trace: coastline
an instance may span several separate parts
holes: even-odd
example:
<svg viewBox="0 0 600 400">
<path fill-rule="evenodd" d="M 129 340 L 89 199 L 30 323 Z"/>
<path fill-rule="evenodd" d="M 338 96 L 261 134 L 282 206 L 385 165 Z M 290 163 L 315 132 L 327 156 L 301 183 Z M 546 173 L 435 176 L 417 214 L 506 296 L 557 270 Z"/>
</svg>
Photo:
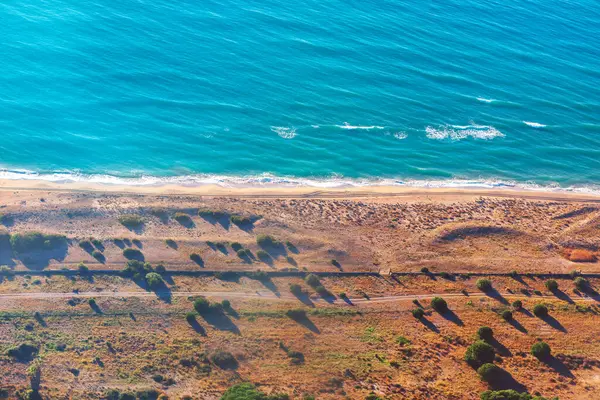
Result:
<svg viewBox="0 0 600 400">
<path fill-rule="evenodd" d="M 61 192 L 81 192 L 142 195 L 228 197 L 265 198 L 285 197 L 312 198 L 356 198 L 379 197 L 399 197 L 409 200 L 447 201 L 451 199 L 485 197 L 516 198 L 535 200 L 600 203 L 600 193 L 584 193 L 540 188 L 530 189 L 506 186 L 497 188 L 477 187 L 424 187 L 404 185 L 377 185 L 329 187 L 269 185 L 250 185 L 226 186 L 215 184 L 205 184 L 187 185 L 170 183 L 146 185 L 133 185 L 121 183 L 75 182 L 55 182 L 39 179 L 0 179 L 0 191 L 38 191 Z"/>
</svg>

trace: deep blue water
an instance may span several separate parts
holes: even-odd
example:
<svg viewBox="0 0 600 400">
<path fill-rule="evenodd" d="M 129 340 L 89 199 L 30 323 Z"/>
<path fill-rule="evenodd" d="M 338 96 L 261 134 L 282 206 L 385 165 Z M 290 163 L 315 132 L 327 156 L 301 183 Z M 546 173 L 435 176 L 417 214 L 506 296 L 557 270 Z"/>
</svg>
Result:
<svg viewBox="0 0 600 400">
<path fill-rule="evenodd" d="M 600 3 L 596 0 L 451 0 L 439 1 L 333 0 L 277 1 L 219 0 L 187 1 L 59 0 L 5 0 L 0 3 L 0 164 L 3 176 L 15 176 L 11 171 L 82 174 L 88 179 L 107 179 L 106 175 L 129 178 L 153 177 L 206 180 L 208 176 L 244 177 L 269 175 L 288 178 L 418 181 L 448 182 L 460 180 L 530 183 L 568 187 L 600 187 Z"/>
</svg>

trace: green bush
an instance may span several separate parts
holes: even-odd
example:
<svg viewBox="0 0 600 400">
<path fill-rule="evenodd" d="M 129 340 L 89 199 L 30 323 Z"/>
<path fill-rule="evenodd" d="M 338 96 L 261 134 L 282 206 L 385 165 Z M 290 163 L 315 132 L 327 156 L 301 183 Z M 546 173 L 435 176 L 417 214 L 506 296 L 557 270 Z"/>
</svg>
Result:
<svg viewBox="0 0 600 400">
<path fill-rule="evenodd" d="M 269 254 L 265 251 L 263 250 L 258 250 L 256 254 L 258 259 L 264 262 L 268 262 L 271 258 Z"/>
<path fill-rule="evenodd" d="M 230 217 L 230 221 L 234 224 L 240 227 L 245 226 L 252 225 L 252 221 L 249 217 L 245 216 L 233 215 Z"/>
<path fill-rule="evenodd" d="M 253 385 L 250 383 L 242 383 L 233 386 L 226 390 L 220 400 L 288 400 L 289 396 L 286 394 L 277 394 L 267 395 L 260 391 Z"/>
<path fill-rule="evenodd" d="M 477 288 L 482 291 L 488 291 L 492 289 L 492 284 L 491 280 L 483 278 L 477 280 L 476 283 Z"/>
<path fill-rule="evenodd" d="M 491 363 L 487 363 L 480 366 L 477 370 L 478 374 L 483 381 L 490 383 L 498 380 L 500 377 L 503 371 L 501 368 Z"/>
<path fill-rule="evenodd" d="M 143 253 L 139 250 L 134 248 L 127 248 L 123 250 L 123 256 L 128 259 L 139 259 L 143 257 Z"/>
<path fill-rule="evenodd" d="M 325 297 L 330 296 L 330 292 L 323 286 L 321 285 L 319 285 L 314 288 L 317 293 L 323 297 Z"/>
<path fill-rule="evenodd" d="M 509 310 L 505 310 L 501 313 L 501 317 L 506 321 L 509 322 L 513 320 L 513 313 Z"/>
<path fill-rule="evenodd" d="M 477 333 L 477 337 L 482 340 L 487 341 L 485 342 L 490 341 L 493 337 L 493 331 L 490 327 L 484 326 L 483 326 L 478 329 Z"/>
<path fill-rule="evenodd" d="M 434 297 L 431 301 L 431 307 L 436 311 L 440 313 L 444 313 L 448 311 L 448 307 L 447 303 L 443 298 L 439 297 Z"/>
<path fill-rule="evenodd" d="M 64 235 L 54 234 L 43 234 L 39 232 L 28 232 L 24 233 L 17 233 L 10 236 L 10 242 L 12 250 L 16 253 L 24 253 L 29 251 L 50 250 L 62 246 L 66 246 L 66 238 Z"/>
<path fill-rule="evenodd" d="M 512 305 L 515 310 L 519 310 L 522 309 L 522 301 L 520 300 L 515 300 L 512 304 Z"/>
<path fill-rule="evenodd" d="M 157 289 L 161 288 L 164 284 L 164 282 L 162 278 L 158 273 L 154 272 L 148 272 L 150 273 L 146 274 L 145 279 L 149 287 L 154 290 Z"/>
<path fill-rule="evenodd" d="M 589 282 L 584 278 L 582 277 L 578 277 L 574 279 L 574 284 L 577 289 L 581 291 L 586 291 L 589 287 Z"/>
<path fill-rule="evenodd" d="M 118 219 L 119 222 L 126 227 L 131 229 L 140 227 L 144 224 L 144 220 L 141 216 L 133 214 L 127 214 L 120 216 Z"/>
<path fill-rule="evenodd" d="M 548 309 L 545 305 L 541 304 L 536 304 L 533 309 L 533 311 L 534 315 L 540 318 L 543 318 L 548 316 Z"/>
<path fill-rule="evenodd" d="M 256 240 L 258 245 L 262 247 L 276 247 L 281 245 L 281 242 L 280 242 L 272 236 L 264 234 L 259 234 L 261 235 L 258 235 Z"/>
<path fill-rule="evenodd" d="M 176 212 L 174 216 L 174 219 L 178 222 L 183 225 L 188 224 L 190 224 L 192 221 L 191 217 L 187 214 L 182 212 Z"/>
<path fill-rule="evenodd" d="M 205 313 L 210 310 L 210 303 L 207 299 L 203 298 L 199 298 L 194 301 L 193 305 L 195 310 L 200 314 Z"/>
<path fill-rule="evenodd" d="M 291 293 L 297 296 L 302 294 L 302 287 L 298 284 L 290 284 L 289 288 Z"/>
<path fill-rule="evenodd" d="M 318 277 L 317 276 L 313 274 L 308 274 L 304 279 L 306 283 L 312 287 L 316 287 L 320 285 L 320 281 Z"/>
<path fill-rule="evenodd" d="M 543 360 L 541 359 L 546 359 L 550 357 L 551 353 L 551 349 L 549 345 L 543 341 L 539 341 L 539 342 L 534 343 L 531 348 L 531 354 L 537 358 Z"/>
<path fill-rule="evenodd" d="M 248 254 L 247 253 L 244 249 L 240 249 L 239 251 L 238 249 L 236 253 L 239 258 L 244 259 L 248 258 Z"/>
<path fill-rule="evenodd" d="M 477 368 L 484 364 L 493 362 L 495 357 L 495 352 L 493 347 L 487 343 L 481 340 L 474 343 L 468 347 L 465 356 L 465 361 L 470 365 L 475 368 Z"/>
<path fill-rule="evenodd" d="M 187 314 L 186 312 L 186 321 L 189 323 L 194 323 L 196 320 L 196 314 L 192 312 L 188 312 Z"/>
<path fill-rule="evenodd" d="M 221 211 L 206 209 L 199 209 L 198 214 L 199 216 L 205 218 L 220 219 L 226 216 L 227 215 L 225 212 Z"/>
<path fill-rule="evenodd" d="M 520 393 L 512 389 L 505 390 L 501 390 L 495 391 L 491 390 L 481 393 L 480 398 L 482 400 L 546 400 L 546 398 L 539 396 L 534 397 L 527 393 Z M 557 400 L 557 398 L 554 399 Z"/>
<path fill-rule="evenodd" d="M 423 267 L 420 269 L 421 273 L 428 274 L 430 273 L 430 271 L 427 267 Z"/>
<path fill-rule="evenodd" d="M 219 350 L 211 355 L 210 360 L 216 365 L 223 369 L 233 369 L 237 368 L 238 364 L 237 360 L 235 358 L 231 353 L 224 351 Z"/>
<path fill-rule="evenodd" d="M 421 308 L 416 308 L 412 310 L 411 311 L 412 315 L 417 319 L 421 319 L 424 315 L 424 310 Z"/>
<path fill-rule="evenodd" d="M 287 316 L 292 319 L 301 319 L 306 318 L 306 311 L 302 309 L 291 309 L 287 311 L 286 312 L 286 316 Z"/>
<path fill-rule="evenodd" d="M 550 279 L 551 280 L 547 280 L 545 283 L 546 288 L 550 291 L 553 292 L 557 290 L 559 286 L 556 280 Z"/>
<path fill-rule="evenodd" d="M 154 271 L 149 263 L 136 260 L 128 260 L 125 267 L 121 272 L 122 276 L 131 277 L 136 280 L 140 280 L 145 277 L 147 273 Z"/>
<path fill-rule="evenodd" d="M 243 249 L 243 246 L 238 242 L 235 242 L 231 243 L 231 248 L 235 251 L 237 252 Z"/>
</svg>

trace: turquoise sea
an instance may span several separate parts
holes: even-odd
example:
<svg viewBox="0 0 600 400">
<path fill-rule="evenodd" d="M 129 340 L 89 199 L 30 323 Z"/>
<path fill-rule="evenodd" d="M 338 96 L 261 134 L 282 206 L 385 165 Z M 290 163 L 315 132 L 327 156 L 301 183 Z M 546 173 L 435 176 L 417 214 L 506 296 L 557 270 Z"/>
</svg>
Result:
<svg viewBox="0 0 600 400">
<path fill-rule="evenodd" d="M 559 187 L 571 190 L 600 190 L 600 3 L 596 0 L 447 0 L 443 1 L 361 0 L 250 1 L 246 0 L 2 0 L 0 8 L 0 177 L 123 182 L 145 184 L 169 181 L 194 184 L 204 182 L 333 186 L 341 184 L 370 184 Z"/>
</svg>

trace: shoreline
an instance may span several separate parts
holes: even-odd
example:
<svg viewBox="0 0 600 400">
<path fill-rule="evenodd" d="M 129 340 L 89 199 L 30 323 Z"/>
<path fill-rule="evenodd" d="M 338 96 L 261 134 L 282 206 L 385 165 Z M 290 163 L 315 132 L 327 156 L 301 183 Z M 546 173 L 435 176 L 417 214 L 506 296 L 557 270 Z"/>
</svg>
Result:
<svg viewBox="0 0 600 400">
<path fill-rule="evenodd" d="M 330 187 L 269 185 L 256 185 L 224 186 L 216 184 L 207 184 L 187 185 L 170 183 L 146 185 L 133 185 L 117 183 L 75 182 L 54 182 L 45 180 L 25 179 L 0 179 L 0 191 L 36 191 L 104 193 L 134 195 L 189 196 L 259 198 L 292 197 L 305 198 L 398 197 L 415 199 L 424 197 L 431 201 L 433 196 L 440 200 L 444 199 L 472 197 L 485 197 L 518 198 L 536 200 L 582 202 L 600 203 L 600 193 L 583 193 L 560 190 L 518 188 L 509 186 L 496 188 L 478 187 L 432 187 L 381 185 Z"/>
</svg>

